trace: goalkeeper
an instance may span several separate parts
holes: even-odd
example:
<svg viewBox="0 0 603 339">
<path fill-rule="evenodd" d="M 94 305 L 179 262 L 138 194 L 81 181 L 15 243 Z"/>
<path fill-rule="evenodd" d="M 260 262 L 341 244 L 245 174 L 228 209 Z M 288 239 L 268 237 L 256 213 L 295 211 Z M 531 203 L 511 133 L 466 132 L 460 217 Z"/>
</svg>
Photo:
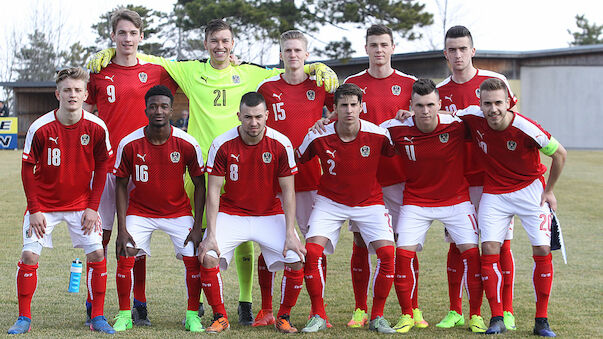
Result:
<svg viewBox="0 0 603 339">
<path fill-rule="evenodd" d="M 205 160 L 209 148 L 214 138 L 224 133 L 239 124 L 236 113 L 243 94 L 254 91 L 261 81 L 283 72 L 283 69 L 270 69 L 247 63 L 231 66 L 231 52 L 234 46 L 233 32 L 229 24 L 219 19 L 214 19 L 208 23 L 205 29 L 204 47 L 209 53 L 210 58 L 206 61 L 171 61 L 164 58 L 138 54 L 140 60 L 162 65 L 188 97 L 190 115 L 188 129 L 188 133 L 195 137 L 200 144 Z M 253 243 L 245 242 L 234 251 L 239 284 L 239 323 L 243 325 L 251 325 L 253 321 L 252 307 L 253 257 Z M 306 73 L 315 73 L 318 86 L 324 86 L 327 91 L 334 92 L 338 85 L 337 75 L 323 63 L 313 63 L 305 67 Z M 108 64 L 114 54 L 114 49 L 106 49 L 94 56 L 87 66 L 91 71 L 97 72 Z M 194 186 L 187 174 L 185 185 L 192 205 L 194 203 L 192 197 Z"/>
</svg>

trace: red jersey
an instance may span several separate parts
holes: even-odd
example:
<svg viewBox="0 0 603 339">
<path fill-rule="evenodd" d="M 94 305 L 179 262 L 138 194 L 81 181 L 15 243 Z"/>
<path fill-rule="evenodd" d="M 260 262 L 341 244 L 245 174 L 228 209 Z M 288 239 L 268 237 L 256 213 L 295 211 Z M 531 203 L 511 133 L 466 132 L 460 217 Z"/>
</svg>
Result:
<svg viewBox="0 0 603 339">
<path fill-rule="evenodd" d="M 325 126 L 326 130 L 323 134 L 308 132 L 297 152 L 297 156 L 302 163 L 309 161 L 316 156 L 320 159 L 323 173 L 320 179 L 318 194 L 337 202 L 351 207 L 383 204 L 382 191 L 377 179 L 377 170 L 381 156 L 392 157 L 395 153 L 388 131 L 368 121 L 360 120 L 360 130 L 355 140 L 348 142 L 342 141 L 337 134 L 335 127 L 338 122 L 334 122 Z"/>
<path fill-rule="evenodd" d="M 107 129 L 104 122 L 96 116 L 88 112 L 82 110 L 82 118 L 75 124 L 68 126 L 61 124 L 56 117 L 56 110 L 44 115 L 32 123 L 28 130 L 24 146 L 22 162 L 35 165 L 35 172 L 32 177 L 34 182 L 24 182 L 28 196 L 28 210 L 32 213 L 38 212 L 77 211 L 89 208 L 97 210 L 100 199 L 104 186 L 104 180 L 108 158 L 113 154 L 110 143 Z M 102 175 L 95 176 L 91 188 L 91 180 L 100 169 Z"/>
<path fill-rule="evenodd" d="M 468 133 L 462 121 L 458 118 L 444 114 L 438 114 L 439 122 L 435 130 L 429 133 L 423 133 L 416 126 L 413 118 L 408 118 L 404 122 L 394 119 L 385 122 L 381 126 L 388 129 L 395 145 L 401 154 L 405 172 L 407 176 L 403 198 L 403 205 L 415 205 L 425 207 L 438 207 L 455 205 L 469 200 L 468 184 L 463 174 L 464 170 L 464 140 Z"/>
<path fill-rule="evenodd" d="M 480 105 L 479 88 L 482 82 L 491 78 L 497 78 L 501 80 L 506 84 L 510 101 L 510 107 L 515 106 L 518 100 L 513 93 L 509 84 L 505 76 L 495 72 L 478 69 L 476 75 L 467 82 L 460 84 L 453 81 L 451 76 L 447 78 L 436 86 L 437 87 L 443 107 L 446 111 L 452 112 L 469 107 L 471 105 Z M 470 139 L 465 146 L 465 174 L 470 186 L 482 186 L 484 178 L 484 170 L 479 157 L 479 151 Z"/>
<path fill-rule="evenodd" d="M 360 118 L 378 125 L 387 120 L 395 118 L 398 109 L 409 110 L 412 87 L 417 78 L 403 73 L 396 70 L 389 76 L 385 78 L 376 78 L 370 75 L 367 69 L 357 74 L 351 76 L 345 79 L 343 83 L 352 83 L 357 85 L 363 90 L 363 110 Z M 379 165 L 379 169 L 377 173 L 378 182 L 383 186 L 388 186 L 406 181 L 399 155 L 393 157 L 381 157 Z"/>
<path fill-rule="evenodd" d="M 281 74 L 268 79 L 259 84 L 257 91 L 263 95 L 270 113 L 268 118 L 267 125 L 284 134 L 289 138 L 294 148 L 299 147 L 309 128 L 313 126 L 316 121 L 322 118 L 323 107 L 332 101 L 332 94 L 327 93 L 323 87 L 317 87 L 316 82 L 310 77 L 300 84 L 294 85 L 289 84 L 283 79 Z M 298 168 L 299 172 L 295 177 L 295 188 L 296 192 L 317 190 L 320 176 L 320 165 L 317 158 L 304 164 L 300 164 Z"/>
<path fill-rule="evenodd" d="M 466 109 L 457 111 L 456 115 L 462 119 L 470 128 L 472 137 L 485 156 L 485 166 L 486 174 L 484 182 L 484 193 L 498 194 L 516 191 L 530 185 L 534 180 L 539 178 L 544 182 L 543 175 L 546 171 L 546 167 L 540 161 L 539 149 L 547 146 L 552 136 L 537 123 L 515 112 L 514 117 L 510 125 L 504 131 L 495 131 L 488 126 L 486 119 L 478 106 L 471 106 Z"/>
<path fill-rule="evenodd" d="M 283 213 L 280 201 L 276 196 L 279 185 L 278 178 L 294 175 L 297 171 L 292 145 L 288 138 L 270 127 L 266 127 L 262 140 L 257 145 L 249 145 L 245 144 L 239 134 L 238 126 L 215 138 L 209 150 L 207 164 L 207 172 L 212 175 L 225 177 L 224 193 L 220 197 L 219 211 L 232 215 L 251 216 L 261 216 L 274 215 Z"/>
<path fill-rule="evenodd" d="M 130 193 L 128 208 L 126 214 L 154 218 L 173 218 L 192 215 L 190 202 L 184 188 L 184 176 L 187 169 L 193 178 L 202 175 L 204 171 L 203 159 L 200 147 L 196 140 L 185 132 L 177 128 L 172 127 L 172 131 L 167 141 L 160 145 L 152 145 L 145 136 L 145 127 L 142 127 L 122 139 L 117 152 L 115 166 L 113 172 L 117 177 L 126 178 L 131 177 L 135 187 Z"/>
<path fill-rule="evenodd" d="M 144 97 L 148 90 L 155 85 L 165 85 L 175 94 L 178 86 L 161 66 L 143 62 L 139 62 L 137 65 L 128 67 L 111 63 L 99 73 L 91 73 L 87 88 L 89 95 L 85 103 L 97 106 L 99 117 L 104 120 L 109 131 L 111 144 L 117 146 L 122 138 L 139 128 L 148 125 L 148 120 L 145 114 L 146 104 Z"/>
</svg>

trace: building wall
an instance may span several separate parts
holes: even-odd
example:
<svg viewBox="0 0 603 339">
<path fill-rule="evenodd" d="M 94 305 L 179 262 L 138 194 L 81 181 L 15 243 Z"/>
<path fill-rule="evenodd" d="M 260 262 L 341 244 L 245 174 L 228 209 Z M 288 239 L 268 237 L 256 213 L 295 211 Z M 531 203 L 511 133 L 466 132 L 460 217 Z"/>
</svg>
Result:
<svg viewBox="0 0 603 339">
<path fill-rule="evenodd" d="M 521 66 L 521 112 L 525 115 L 536 120 L 567 148 L 603 149 L 603 133 L 601 129 L 603 125 L 603 97 L 600 92 L 603 76 L 603 66 L 547 66 L 543 67 Z"/>
</svg>

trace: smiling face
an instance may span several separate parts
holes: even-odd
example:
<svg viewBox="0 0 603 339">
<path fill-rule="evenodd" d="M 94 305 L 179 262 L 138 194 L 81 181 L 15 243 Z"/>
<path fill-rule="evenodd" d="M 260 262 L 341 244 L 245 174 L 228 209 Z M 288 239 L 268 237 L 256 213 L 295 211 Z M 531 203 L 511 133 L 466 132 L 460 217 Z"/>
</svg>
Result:
<svg viewBox="0 0 603 339">
<path fill-rule="evenodd" d="M 82 109 L 82 105 L 88 96 L 86 82 L 79 79 L 67 78 L 57 83 L 57 89 L 55 92 L 56 97 L 59 102 L 59 108 L 69 112 L 74 112 Z"/>
<path fill-rule="evenodd" d="M 220 67 L 227 66 L 230 62 L 230 55 L 232 50 L 234 46 L 234 42 L 232 34 L 229 29 L 224 29 L 209 33 L 204 42 L 205 49 L 209 52 L 212 65 Z"/>
<path fill-rule="evenodd" d="M 115 31 L 111 33 L 111 39 L 115 42 L 116 46 L 116 54 L 122 56 L 136 55 L 138 46 L 143 39 L 143 35 L 139 28 L 136 27 L 133 22 L 123 19 L 119 20 L 115 28 Z"/>
<path fill-rule="evenodd" d="M 501 88 L 496 90 L 480 90 L 480 106 L 489 126 L 493 129 L 498 131 L 503 130 L 509 125 L 513 117 L 513 113 L 509 111 L 509 100 L 507 92 Z"/>
<path fill-rule="evenodd" d="M 475 54 L 475 50 L 469 37 L 461 37 L 457 38 L 446 38 L 445 43 L 444 55 L 450 66 L 453 71 L 461 72 L 467 69 L 472 67 L 472 58 Z"/>
<path fill-rule="evenodd" d="M 394 52 L 395 46 L 390 35 L 388 34 L 382 34 L 380 35 L 371 35 L 367 37 L 367 41 L 365 47 L 366 52 L 369 58 L 369 65 L 383 65 L 391 63 L 391 56 Z"/>
<path fill-rule="evenodd" d="M 147 117 L 149 122 L 149 126 L 160 128 L 169 125 L 172 116 L 173 110 L 172 105 L 170 97 L 163 95 L 153 95 L 148 98 L 146 105 L 145 113 Z"/>
</svg>

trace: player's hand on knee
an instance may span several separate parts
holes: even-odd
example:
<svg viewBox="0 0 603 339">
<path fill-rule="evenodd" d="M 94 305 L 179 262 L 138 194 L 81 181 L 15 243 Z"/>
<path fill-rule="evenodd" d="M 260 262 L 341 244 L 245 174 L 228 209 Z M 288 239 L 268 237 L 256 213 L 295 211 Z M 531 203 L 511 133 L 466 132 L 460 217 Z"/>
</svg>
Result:
<svg viewBox="0 0 603 339">
<path fill-rule="evenodd" d="M 47 226 L 45 217 L 42 212 L 37 212 L 29 215 L 30 228 L 27 235 L 31 236 L 32 230 L 39 239 L 43 238 L 45 231 L 46 226 Z"/>
<path fill-rule="evenodd" d="M 557 203 L 556 198 L 553 192 L 551 191 L 546 191 L 546 190 L 542 193 L 540 206 L 544 206 L 545 203 L 548 203 L 550 208 L 554 211 L 558 210 L 557 209 Z"/>
<path fill-rule="evenodd" d="M 302 262 L 305 262 L 305 256 L 307 252 L 305 248 L 301 243 L 298 237 L 294 236 L 287 236 L 285 242 L 283 253 L 283 257 L 287 257 L 287 252 L 290 250 L 296 253 L 299 257 Z"/>
<path fill-rule="evenodd" d="M 414 116 L 414 112 L 405 110 L 399 109 L 396 114 L 396 119 L 400 121 L 403 121 L 410 117 Z"/>
<path fill-rule="evenodd" d="M 98 222 L 100 218 L 97 212 L 89 208 L 86 208 L 86 209 L 82 215 L 81 223 L 82 227 L 81 229 L 83 230 L 85 235 L 88 235 L 95 231 L 99 230 Z"/>
<path fill-rule="evenodd" d="M 204 262 L 205 257 L 208 252 L 214 250 L 218 257 L 220 257 L 220 252 L 218 247 L 217 242 L 214 236 L 209 235 L 199 244 L 198 248 L 198 252 L 199 262 L 203 264 Z"/>
<path fill-rule="evenodd" d="M 136 248 L 136 244 L 132 237 L 127 231 L 122 231 L 124 232 L 118 232 L 118 234 L 116 240 L 116 255 L 118 258 L 121 256 L 127 257 L 128 255 L 127 246 L 129 242 L 134 248 Z"/>
<path fill-rule="evenodd" d="M 95 73 L 99 73 L 103 68 L 107 67 L 109 63 L 116 53 L 114 48 L 107 48 L 93 55 L 88 62 L 86 66 L 89 71 Z"/>
<path fill-rule="evenodd" d="M 197 255 L 198 248 L 202 240 L 203 236 L 203 229 L 200 227 L 197 228 L 193 227 L 186 238 L 184 242 L 184 248 L 189 242 L 193 242 L 194 255 Z"/>
</svg>

